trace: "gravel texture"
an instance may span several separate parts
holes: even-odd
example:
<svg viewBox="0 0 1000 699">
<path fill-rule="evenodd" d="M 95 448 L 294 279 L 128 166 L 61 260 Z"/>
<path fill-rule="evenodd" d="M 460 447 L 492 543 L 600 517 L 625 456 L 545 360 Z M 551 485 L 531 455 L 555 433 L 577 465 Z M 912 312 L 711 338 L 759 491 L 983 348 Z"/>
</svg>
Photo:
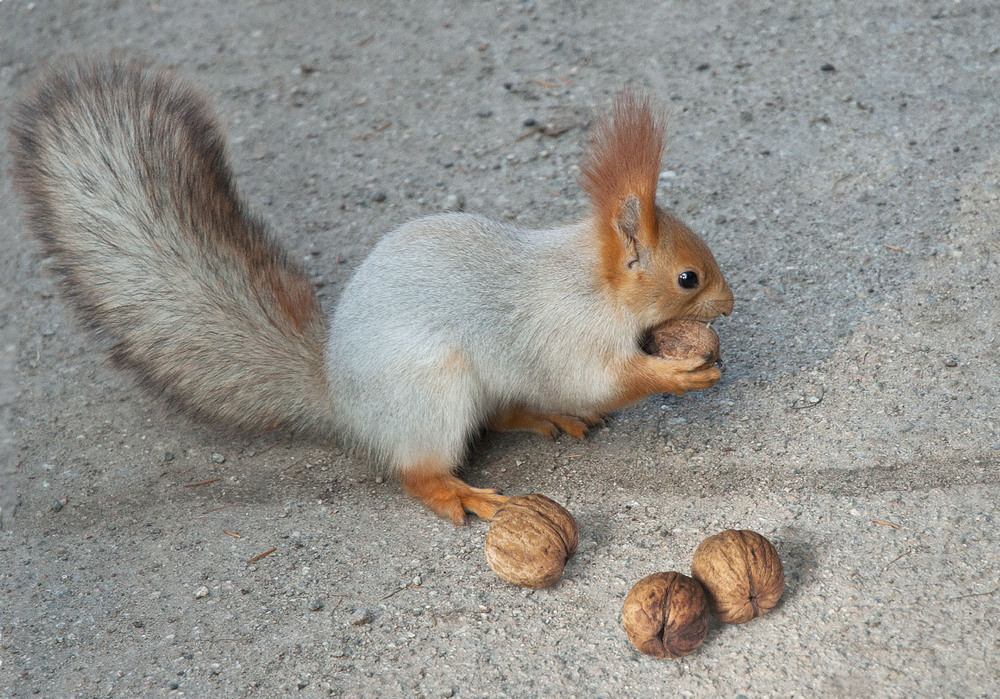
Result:
<svg viewBox="0 0 1000 699">
<path fill-rule="evenodd" d="M 669 140 L 660 199 L 708 239 L 738 298 L 733 316 L 717 324 L 728 371 L 717 388 L 683 397 L 656 397 L 620 411 L 585 442 L 491 433 L 476 443 L 465 475 L 472 484 L 548 495 L 570 509 L 580 525 L 580 548 L 557 587 L 533 593 L 514 588 L 489 571 L 482 548 L 486 522 L 457 529 L 408 500 L 394 479 L 383 479 L 334 447 L 271 435 L 255 438 L 226 436 L 167 412 L 107 366 L 71 318 L 17 214 L 5 150 L 0 158 L 0 503 L 0 697 L 463 696 L 790 696 L 983 697 L 1000 695 L 1000 108 L 1000 8 L 994 0 L 922 2 L 509 2 L 257 2 L 0 1 L 0 110 L 4 113 L 46 61 L 119 45 L 177 69 L 214 96 L 243 193 L 314 277 L 326 304 L 332 304 L 354 268 L 382 233 L 417 215 L 459 208 L 538 227 L 575 219 L 587 210 L 577 176 L 588 123 L 622 86 L 645 88 L 668 106 Z M 788 587 L 778 609 L 743 626 L 712 625 L 700 650 L 680 660 L 646 659 L 631 646 L 619 625 L 622 599 L 634 582 L 653 571 L 690 572 L 691 555 L 702 538 L 726 528 L 755 529 L 773 541 L 784 561 Z"/>
</svg>

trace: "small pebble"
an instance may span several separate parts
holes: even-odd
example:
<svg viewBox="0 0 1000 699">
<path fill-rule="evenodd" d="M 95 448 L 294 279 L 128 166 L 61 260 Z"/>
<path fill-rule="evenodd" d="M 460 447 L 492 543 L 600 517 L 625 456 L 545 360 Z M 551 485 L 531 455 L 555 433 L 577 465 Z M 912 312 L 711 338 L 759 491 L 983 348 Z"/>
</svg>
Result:
<svg viewBox="0 0 1000 699">
<path fill-rule="evenodd" d="M 821 71 L 826 72 L 835 72 L 836 70 L 835 66 L 830 63 L 825 63 L 820 67 Z"/>
<path fill-rule="evenodd" d="M 355 611 L 349 619 L 349 624 L 356 626 L 360 626 L 372 623 L 373 617 L 369 610 L 363 608 Z"/>
<path fill-rule="evenodd" d="M 381 191 L 375 191 L 371 196 L 371 200 L 378 203 L 385 202 L 387 198 L 386 193 Z"/>
<path fill-rule="evenodd" d="M 163 460 L 168 462 L 173 460 L 174 456 L 173 452 L 169 451 L 165 451 L 163 456 Z"/>
<path fill-rule="evenodd" d="M 225 456 L 219 453 L 212 453 L 211 458 L 213 462 L 221 464 L 225 462 Z"/>
<path fill-rule="evenodd" d="M 321 611 L 324 607 L 324 602 L 319 599 L 313 599 L 308 602 L 308 607 L 310 611 Z"/>
<path fill-rule="evenodd" d="M 194 596 L 197 600 L 205 597 L 209 595 L 211 590 L 206 586 L 201 586 L 195 591 Z"/>
</svg>

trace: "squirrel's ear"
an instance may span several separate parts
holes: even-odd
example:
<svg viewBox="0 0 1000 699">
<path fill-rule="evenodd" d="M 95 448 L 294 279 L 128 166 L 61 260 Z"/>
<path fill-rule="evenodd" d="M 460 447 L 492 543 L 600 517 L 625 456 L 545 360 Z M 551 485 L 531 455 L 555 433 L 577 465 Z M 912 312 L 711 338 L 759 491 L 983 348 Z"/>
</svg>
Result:
<svg viewBox="0 0 1000 699">
<path fill-rule="evenodd" d="M 607 265 L 628 268 L 643 264 L 645 253 L 657 244 L 658 232 L 655 197 L 661 161 L 665 129 L 662 116 L 645 95 L 627 92 L 616 96 L 611 116 L 598 120 L 592 130 L 589 156 L 582 167 L 581 183 L 590 196 L 597 226 L 602 237 Z"/>
<path fill-rule="evenodd" d="M 630 194 L 623 201 L 617 218 L 614 222 L 614 226 L 618 233 L 624 246 L 624 264 L 629 270 L 637 266 L 644 266 L 650 248 L 648 236 L 642 234 L 641 213 L 641 203 L 637 195 Z"/>
</svg>

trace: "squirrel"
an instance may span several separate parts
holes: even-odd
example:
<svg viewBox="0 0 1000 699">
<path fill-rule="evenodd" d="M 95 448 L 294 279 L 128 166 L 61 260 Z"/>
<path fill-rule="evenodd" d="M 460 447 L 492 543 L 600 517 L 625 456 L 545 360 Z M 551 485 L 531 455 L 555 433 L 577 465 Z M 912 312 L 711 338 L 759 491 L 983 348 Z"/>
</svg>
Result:
<svg viewBox="0 0 1000 699">
<path fill-rule="evenodd" d="M 167 71 L 140 60 L 114 56 L 80 61 L 48 72 L 15 108 L 10 130 L 14 180 L 27 224 L 53 262 L 64 291 L 84 325 L 106 340 L 112 364 L 131 371 L 147 389 L 192 418 L 251 433 L 281 428 L 321 438 L 339 437 L 397 474 L 404 489 L 442 516 L 463 524 L 469 512 L 489 520 L 507 498 L 493 489 L 472 487 L 456 476 L 472 436 L 484 428 L 534 430 L 551 437 L 561 430 L 578 439 L 612 410 L 652 394 L 708 388 L 720 380 L 720 369 L 701 360 L 667 360 L 641 350 L 650 329 L 674 318 L 708 321 L 732 311 L 733 295 L 706 243 L 655 201 L 665 133 L 663 113 L 646 95 L 624 91 L 615 98 L 611 114 L 595 122 L 580 179 L 592 209 L 581 221 L 547 230 L 527 230 L 466 212 L 418 217 L 384 236 L 361 263 L 327 318 L 303 269 L 291 260 L 237 194 L 221 128 L 201 94 Z"/>
</svg>

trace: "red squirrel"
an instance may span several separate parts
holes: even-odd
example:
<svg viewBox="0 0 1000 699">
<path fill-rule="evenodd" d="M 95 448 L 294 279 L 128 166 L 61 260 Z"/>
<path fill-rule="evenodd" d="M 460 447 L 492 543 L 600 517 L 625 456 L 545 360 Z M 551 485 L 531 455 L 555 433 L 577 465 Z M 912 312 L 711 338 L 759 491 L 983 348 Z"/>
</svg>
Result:
<svg viewBox="0 0 1000 699">
<path fill-rule="evenodd" d="M 696 234 L 655 202 L 664 138 L 663 117 L 646 97 L 626 92 L 616 98 L 611 115 L 596 122 L 581 177 L 592 211 L 578 222 L 546 230 L 527 230 L 476 215 L 455 213 L 418 218 L 385 235 L 358 268 L 329 315 L 325 316 L 312 286 L 237 194 L 221 130 L 202 96 L 170 74 L 142 62 L 112 56 L 50 71 L 15 109 L 11 134 L 14 179 L 28 226 L 56 265 L 64 291 L 85 325 L 106 341 L 114 364 L 135 373 L 143 385 L 189 416 L 253 433 L 280 427 L 323 438 L 337 436 L 398 474 L 404 489 L 458 524 L 471 512 L 488 520 L 507 498 L 492 489 L 471 487 L 456 476 L 472 436 L 484 428 L 534 430 L 551 437 L 558 429 L 579 438 L 607 412 L 652 394 L 708 388 L 720 379 L 720 370 L 697 359 L 667 361 L 640 349 L 649 330 L 673 318 L 709 320 L 732 311 L 733 296 L 710 250 Z"/>
</svg>

